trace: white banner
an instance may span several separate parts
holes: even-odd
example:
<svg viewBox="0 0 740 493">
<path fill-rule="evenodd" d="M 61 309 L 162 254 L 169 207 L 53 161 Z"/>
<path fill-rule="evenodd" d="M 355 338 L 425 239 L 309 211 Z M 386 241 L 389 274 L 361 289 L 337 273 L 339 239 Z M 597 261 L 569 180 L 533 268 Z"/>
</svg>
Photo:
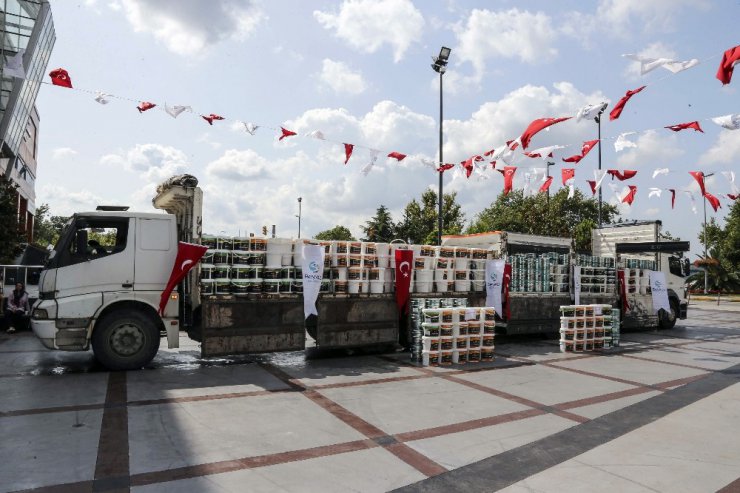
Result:
<svg viewBox="0 0 740 493">
<path fill-rule="evenodd" d="M 302 272 L 303 284 L 304 314 L 306 319 L 310 314 L 317 315 L 316 302 L 320 289 L 323 277 L 324 257 L 324 247 L 320 245 L 313 245 L 305 244 L 302 250 Z"/>
<path fill-rule="evenodd" d="M 486 298 L 486 306 L 495 308 L 497 315 L 502 316 L 502 291 L 504 272 L 505 262 L 503 259 L 487 260 L 485 271 L 487 297 Z"/>
<path fill-rule="evenodd" d="M 581 283 L 581 266 L 574 266 L 574 305 L 580 305 Z"/>
<path fill-rule="evenodd" d="M 648 271 L 652 296 L 652 300 L 654 312 L 658 313 L 661 308 L 664 309 L 670 313 L 670 306 L 665 278 L 665 273 L 658 271 Z"/>
</svg>

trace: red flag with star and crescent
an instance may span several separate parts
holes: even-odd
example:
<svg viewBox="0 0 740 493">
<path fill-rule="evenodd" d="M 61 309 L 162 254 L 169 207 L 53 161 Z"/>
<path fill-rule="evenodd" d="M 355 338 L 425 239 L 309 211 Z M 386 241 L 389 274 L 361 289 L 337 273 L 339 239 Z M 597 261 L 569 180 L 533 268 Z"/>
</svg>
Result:
<svg viewBox="0 0 740 493">
<path fill-rule="evenodd" d="M 51 79 L 52 84 L 58 86 L 69 88 L 73 88 L 70 76 L 66 70 L 62 68 L 57 68 L 48 74 Z"/>
<path fill-rule="evenodd" d="M 550 126 L 569 119 L 572 117 L 563 117 L 561 118 L 543 118 L 532 121 L 522 134 L 520 137 L 521 144 L 524 150 L 528 148 L 531 139 L 536 133 Z M 511 147 L 512 150 L 517 147 Z"/>
<path fill-rule="evenodd" d="M 610 113 L 610 120 L 618 119 L 622 112 L 626 104 L 631 98 L 631 97 L 645 89 L 646 86 L 642 86 L 634 90 L 628 90 L 624 96 L 615 105 Z"/>
<path fill-rule="evenodd" d="M 183 280 L 189 271 L 196 266 L 207 250 L 206 246 L 183 242 L 179 242 L 177 256 L 169 279 L 160 297 L 159 312 L 161 316 L 163 314 L 170 295 L 176 285 Z"/>
<path fill-rule="evenodd" d="M 399 249 L 395 251 L 395 288 L 397 305 L 400 313 L 408 313 L 408 303 L 410 295 L 410 285 L 412 278 L 414 265 L 413 250 L 403 250 Z"/>
</svg>

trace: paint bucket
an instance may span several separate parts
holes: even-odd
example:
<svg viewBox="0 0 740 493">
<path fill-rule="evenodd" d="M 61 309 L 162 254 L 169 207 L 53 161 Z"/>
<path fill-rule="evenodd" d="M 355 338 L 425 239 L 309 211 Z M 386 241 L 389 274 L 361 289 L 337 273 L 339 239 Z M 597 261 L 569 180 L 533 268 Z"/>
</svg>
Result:
<svg viewBox="0 0 740 493">
<path fill-rule="evenodd" d="M 362 266 L 366 268 L 377 268 L 378 264 L 378 260 L 376 255 L 370 254 L 365 254 L 362 258 Z"/>
<path fill-rule="evenodd" d="M 452 323 L 442 323 L 439 325 L 440 329 L 440 335 L 443 337 L 452 337 L 454 332 L 454 327 Z"/>
<path fill-rule="evenodd" d="M 468 324 L 468 335 L 472 336 L 475 335 L 480 335 L 483 331 L 484 325 L 484 321 L 478 321 L 472 320 L 467 322 Z"/>
<path fill-rule="evenodd" d="M 459 350 L 460 349 L 466 350 L 468 345 L 468 337 L 466 336 L 460 336 L 462 337 L 458 337 L 454 338 L 454 348 Z"/>
<path fill-rule="evenodd" d="M 382 294 L 384 290 L 384 281 L 382 280 L 371 280 L 369 281 L 370 285 L 370 293 L 375 294 Z"/>
<path fill-rule="evenodd" d="M 232 293 L 238 296 L 246 296 L 249 292 L 249 281 L 244 279 L 233 279 L 232 282 Z"/>
<path fill-rule="evenodd" d="M 476 363 L 480 362 L 481 358 L 481 351 L 478 349 L 469 349 L 468 352 L 468 362 L 471 363 Z"/>
<path fill-rule="evenodd" d="M 449 336 L 450 337 L 442 336 L 440 338 L 440 350 L 452 350 L 454 346 L 454 341 L 453 337 Z"/>
<path fill-rule="evenodd" d="M 201 295 L 210 295 L 214 294 L 215 286 L 215 281 L 210 279 L 204 279 L 200 281 L 200 285 Z"/>
<path fill-rule="evenodd" d="M 228 279 L 231 277 L 230 272 L 231 268 L 227 265 L 220 264 L 214 267 L 213 274 L 213 279 L 219 280 L 220 279 Z"/>
<path fill-rule="evenodd" d="M 441 322 L 447 324 L 451 324 L 455 321 L 454 318 L 454 310 L 447 308 L 449 309 L 444 309 L 440 311 Z"/>
<path fill-rule="evenodd" d="M 254 252 L 265 252 L 267 247 L 267 239 L 254 237 L 250 239 L 250 250 Z"/>
<path fill-rule="evenodd" d="M 204 234 L 201 238 L 201 245 L 213 250 L 217 248 L 217 240 L 215 236 L 205 235 Z"/>
<path fill-rule="evenodd" d="M 297 278 L 291 282 L 291 292 L 296 293 L 302 293 L 303 291 L 303 285 L 302 278 Z"/>
<path fill-rule="evenodd" d="M 293 267 L 287 266 L 280 269 L 280 278 L 283 279 L 293 279 L 295 275 L 295 268 Z"/>
<path fill-rule="evenodd" d="M 415 273 L 415 281 L 420 282 L 431 283 L 434 278 L 434 270 L 428 269 L 416 269 L 414 275 Z"/>
<path fill-rule="evenodd" d="M 456 328 L 457 332 L 461 335 L 468 335 L 469 327 L 469 323 L 467 322 L 461 321 L 456 324 Z"/>
<path fill-rule="evenodd" d="M 480 361 L 483 362 L 492 362 L 494 359 L 494 348 L 492 347 L 483 347 L 485 348 L 481 348 L 480 355 Z"/>
<path fill-rule="evenodd" d="M 446 293 L 448 289 L 448 281 L 444 280 L 440 281 L 435 281 L 436 291 L 439 293 Z"/>
<path fill-rule="evenodd" d="M 456 350 L 453 350 L 453 360 L 452 358 L 453 363 L 458 364 L 466 364 L 468 360 L 468 350 L 466 349 L 460 349 Z"/>
<path fill-rule="evenodd" d="M 477 336 L 470 336 L 469 339 L 469 347 L 472 348 L 480 348 L 481 346 L 481 337 Z"/>
<path fill-rule="evenodd" d="M 280 293 L 291 293 L 292 291 L 292 280 L 288 279 L 280 279 L 279 282 L 280 286 L 279 289 Z"/>
<path fill-rule="evenodd" d="M 248 261 L 249 265 L 260 266 L 264 266 L 265 262 L 265 254 L 260 252 L 261 253 L 253 253 L 249 256 Z"/>
<path fill-rule="evenodd" d="M 423 257 L 414 257 L 414 268 L 417 269 L 425 269 L 426 267 L 426 259 Z"/>
<path fill-rule="evenodd" d="M 228 278 L 223 278 L 215 280 L 214 285 L 214 293 L 217 295 L 226 295 L 231 294 L 231 280 Z"/>
<path fill-rule="evenodd" d="M 275 280 L 281 277 L 281 268 L 275 268 L 265 267 L 262 271 L 262 275 L 261 277 L 265 280 Z"/>
<path fill-rule="evenodd" d="M 436 260 L 435 264 L 437 269 L 444 270 L 451 268 L 454 264 L 454 260 L 447 258 L 437 257 Z"/>
<path fill-rule="evenodd" d="M 362 282 L 361 279 L 351 279 L 351 278 L 346 282 L 348 282 L 348 286 L 347 291 L 349 294 L 356 294 L 360 293 L 361 285 Z"/>
<path fill-rule="evenodd" d="M 425 366 L 437 366 L 439 363 L 439 351 L 422 351 L 422 364 Z"/>
<path fill-rule="evenodd" d="M 246 270 L 247 279 L 262 279 L 263 271 L 264 268 L 260 266 L 251 266 Z"/>
<path fill-rule="evenodd" d="M 230 264 L 231 260 L 231 252 L 224 250 L 215 250 L 213 256 L 213 264 Z"/>
<path fill-rule="evenodd" d="M 488 347 L 493 347 L 494 345 L 494 336 L 492 335 L 486 335 L 481 338 L 481 344 L 483 348 Z"/>
<path fill-rule="evenodd" d="M 348 269 L 345 267 L 338 267 L 334 269 L 334 278 L 337 280 L 343 281 L 347 281 L 348 279 Z"/>
<path fill-rule="evenodd" d="M 466 292 L 470 291 L 470 281 L 468 280 L 455 280 L 454 283 L 455 291 L 458 292 Z"/>
<path fill-rule="evenodd" d="M 351 254 L 350 253 L 348 266 L 351 268 L 357 268 L 362 267 L 362 256 L 359 254 Z"/>
<path fill-rule="evenodd" d="M 213 264 L 201 264 L 200 269 L 200 278 L 201 280 L 206 279 L 213 279 L 213 271 L 215 267 Z"/>
<path fill-rule="evenodd" d="M 362 253 L 362 243 L 360 242 L 350 242 L 349 245 L 349 254 L 352 255 L 361 255 Z"/>
<path fill-rule="evenodd" d="M 362 253 L 366 255 L 376 255 L 376 244 L 373 242 L 365 242 L 363 243 L 362 244 Z"/>
<path fill-rule="evenodd" d="M 250 258 L 252 254 L 246 252 L 236 251 L 232 253 L 232 264 L 237 265 L 245 265 L 250 264 Z"/>
<path fill-rule="evenodd" d="M 203 264 L 213 264 L 214 252 L 215 254 L 214 250 L 207 250 L 203 256 L 200 261 Z"/>
<path fill-rule="evenodd" d="M 275 294 L 279 293 L 280 279 L 264 279 L 263 282 L 263 292 L 270 294 Z"/>
<path fill-rule="evenodd" d="M 429 323 L 440 323 L 440 310 L 435 308 L 426 308 L 422 310 L 422 312 L 424 318 L 424 322 Z"/>
<path fill-rule="evenodd" d="M 376 243 L 376 253 L 378 260 L 378 267 L 383 268 L 388 268 L 390 264 L 389 247 L 388 243 Z"/>
<path fill-rule="evenodd" d="M 333 291 L 334 289 L 334 293 L 339 294 L 347 294 L 348 290 L 348 281 L 344 280 L 334 280 L 333 284 L 334 286 Z"/>
<path fill-rule="evenodd" d="M 455 258 L 455 248 L 453 247 L 446 247 L 442 246 L 444 247 L 440 247 L 438 253 L 438 257 L 443 258 L 448 258 L 452 259 Z"/>
<path fill-rule="evenodd" d="M 250 249 L 250 243 L 249 238 L 234 238 L 233 243 L 233 250 L 236 251 L 249 251 Z"/>
<path fill-rule="evenodd" d="M 234 265 L 231 269 L 231 278 L 239 280 L 244 280 L 249 278 L 248 275 L 254 269 L 246 266 Z"/>
<path fill-rule="evenodd" d="M 233 239 L 229 237 L 217 237 L 217 244 L 216 248 L 222 250 L 233 250 Z"/>
<path fill-rule="evenodd" d="M 440 325 L 437 323 L 429 323 L 423 322 L 422 327 L 424 337 L 440 337 Z"/>
<path fill-rule="evenodd" d="M 439 338 L 431 337 L 422 337 L 422 346 L 424 351 L 439 351 L 440 340 Z"/>
<path fill-rule="evenodd" d="M 447 366 L 451 365 L 452 363 L 452 359 L 453 351 L 449 350 L 449 351 L 442 350 L 440 353 L 440 365 Z"/>
</svg>

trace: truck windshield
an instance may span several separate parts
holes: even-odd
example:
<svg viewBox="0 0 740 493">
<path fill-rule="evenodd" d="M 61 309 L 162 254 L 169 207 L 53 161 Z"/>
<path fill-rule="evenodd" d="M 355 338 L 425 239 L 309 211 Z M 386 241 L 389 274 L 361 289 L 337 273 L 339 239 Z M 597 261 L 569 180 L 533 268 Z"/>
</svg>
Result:
<svg viewBox="0 0 740 493">
<path fill-rule="evenodd" d="M 61 232 L 53 249 L 50 253 L 48 258 L 44 266 L 47 269 L 56 267 L 58 260 L 54 260 L 58 257 L 60 251 L 66 243 L 67 237 L 71 234 L 72 226 L 74 219 L 73 215 L 67 222 Z"/>
<path fill-rule="evenodd" d="M 671 274 L 681 277 L 687 277 L 689 274 L 689 263 L 687 258 L 672 256 L 669 259 L 669 270 Z"/>
</svg>

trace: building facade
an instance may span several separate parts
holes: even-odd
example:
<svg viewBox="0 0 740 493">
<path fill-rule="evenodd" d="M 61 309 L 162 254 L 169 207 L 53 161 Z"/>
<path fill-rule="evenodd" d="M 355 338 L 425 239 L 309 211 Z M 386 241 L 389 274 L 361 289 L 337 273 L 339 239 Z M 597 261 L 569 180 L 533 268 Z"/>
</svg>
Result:
<svg viewBox="0 0 740 493">
<path fill-rule="evenodd" d="M 37 168 L 38 131 L 40 119 L 35 103 L 48 63 L 56 37 L 49 2 L 45 0 L 0 0 L 0 28 L 2 35 L 1 57 L 4 67 L 8 60 L 23 51 L 22 64 L 25 71 L 25 79 L 12 76 L 3 69 L 0 91 L 0 171 L 18 185 L 18 226 L 25 232 L 30 243 L 32 239 L 35 210 L 35 183 Z"/>
</svg>

